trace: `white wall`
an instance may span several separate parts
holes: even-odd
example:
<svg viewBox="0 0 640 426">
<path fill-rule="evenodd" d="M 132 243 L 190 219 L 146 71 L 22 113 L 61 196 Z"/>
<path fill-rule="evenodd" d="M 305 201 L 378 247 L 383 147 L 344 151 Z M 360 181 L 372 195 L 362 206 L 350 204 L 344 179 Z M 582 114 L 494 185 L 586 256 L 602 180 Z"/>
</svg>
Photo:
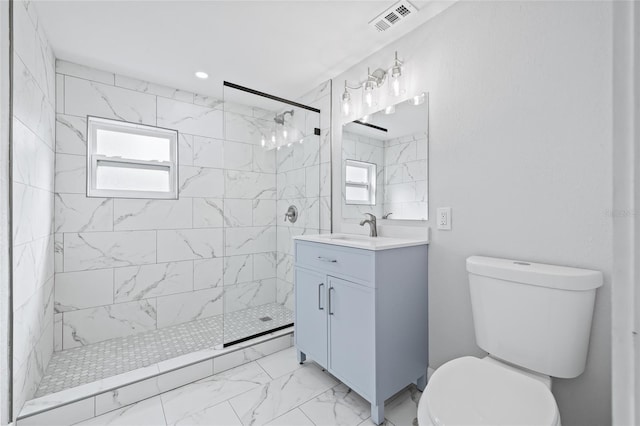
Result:
<svg viewBox="0 0 640 426">
<path fill-rule="evenodd" d="M 16 0 L 13 4 L 13 32 L 14 36 L 13 83 L 12 173 L 13 275 L 13 397 L 14 416 L 18 414 L 25 401 L 33 396 L 53 352 L 53 222 L 55 87 L 54 56 L 31 3 Z"/>
<path fill-rule="evenodd" d="M 429 91 L 430 129 L 429 175 L 430 183 L 429 206 L 431 218 L 438 207 L 453 207 L 453 231 L 432 231 L 429 257 L 430 365 L 437 368 L 448 360 L 464 355 L 483 355 L 475 343 L 465 262 L 467 256 L 477 254 L 603 270 L 606 284 L 598 291 L 587 370 L 575 380 L 554 380 L 554 389 L 564 425 L 602 425 L 611 423 L 610 299 L 612 258 L 611 73 L 611 4 L 606 2 L 460 2 L 410 34 L 374 54 L 335 79 L 333 99 L 338 106 L 345 78 L 354 83 L 365 77 L 367 67 L 390 66 L 396 49 L 410 72 L 409 92 Z M 340 183 L 341 118 L 337 107 L 333 114 L 334 188 Z M 342 220 L 338 190 L 333 190 L 335 230 L 363 231 L 350 221 Z M 424 234 L 429 223 L 381 228 L 384 234 Z"/>
</svg>

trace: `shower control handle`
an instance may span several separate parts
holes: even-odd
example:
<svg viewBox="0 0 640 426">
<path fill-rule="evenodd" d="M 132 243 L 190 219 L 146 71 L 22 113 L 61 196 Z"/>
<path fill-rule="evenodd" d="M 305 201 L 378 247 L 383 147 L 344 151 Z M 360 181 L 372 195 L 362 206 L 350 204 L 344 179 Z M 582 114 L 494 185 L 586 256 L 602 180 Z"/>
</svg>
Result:
<svg viewBox="0 0 640 426">
<path fill-rule="evenodd" d="M 285 223 L 288 219 L 290 223 L 294 223 L 297 221 L 298 217 L 298 210 L 296 206 L 294 205 L 290 205 L 287 211 L 284 215 L 284 219 Z"/>
<path fill-rule="evenodd" d="M 321 300 L 322 288 L 324 285 L 324 283 L 320 283 L 318 286 L 318 309 L 320 310 L 324 310 L 324 307 L 321 306 Z"/>
<path fill-rule="evenodd" d="M 335 291 L 335 289 L 334 287 L 330 287 L 329 289 L 328 300 L 328 311 L 329 315 L 334 315 L 334 313 L 332 310 L 332 296 L 331 298 L 332 293 L 330 292 Z"/>
</svg>

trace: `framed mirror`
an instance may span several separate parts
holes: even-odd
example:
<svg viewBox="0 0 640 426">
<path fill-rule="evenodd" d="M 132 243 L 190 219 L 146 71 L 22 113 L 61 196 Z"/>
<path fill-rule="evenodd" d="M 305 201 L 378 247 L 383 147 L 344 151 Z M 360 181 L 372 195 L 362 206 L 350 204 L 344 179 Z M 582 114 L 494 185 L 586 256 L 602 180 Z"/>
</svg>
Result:
<svg viewBox="0 0 640 426">
<path fill-rule="evenodd" d="M 424 94 L 397 104 L 345 124 L 342 130 L 342 214 L 344 219 L 361 219 L 364 213 L 374 214 L 378 219 L 401 220 L 428 220 L 428 95 Z"/>
</svg>

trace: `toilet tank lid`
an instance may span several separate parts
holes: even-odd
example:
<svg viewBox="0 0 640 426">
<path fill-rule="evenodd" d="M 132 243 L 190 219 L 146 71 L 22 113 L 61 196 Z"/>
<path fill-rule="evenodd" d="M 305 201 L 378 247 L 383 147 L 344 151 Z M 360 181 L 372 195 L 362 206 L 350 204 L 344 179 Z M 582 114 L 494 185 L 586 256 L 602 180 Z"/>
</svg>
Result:
<svg viewBox="0 0 640 426">
<path fill-rule="evenodd" d="M 467 271 L 473 274 L 515 282 L 551 288 L 574 291 L 586 291 L 600 287 L 603 282 L 603 277 L 600 271 L 537 263 L 507 259 L 478 256 L 471 256 L 466 260 Z"/>
</svg>

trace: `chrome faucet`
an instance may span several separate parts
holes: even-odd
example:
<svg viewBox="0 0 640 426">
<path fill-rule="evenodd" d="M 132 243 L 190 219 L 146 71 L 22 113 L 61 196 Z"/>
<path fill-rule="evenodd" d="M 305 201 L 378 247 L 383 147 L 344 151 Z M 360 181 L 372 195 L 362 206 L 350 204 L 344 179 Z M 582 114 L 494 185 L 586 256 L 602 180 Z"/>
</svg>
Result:
<svg viewBox="0 0 640 426">
<path fill-rule="evenodd" d="M 364 215 L 370 217 L 367 219 L 365 219 L 360 222 L 360 226 L 363 226 L 368 223 L 370 227 L 370 231 L 369 236 L 372 237 L 377 237 L 377 231 L 376 216 L 372 214 L 368 213 L 364 213 Z"/>
</svg>

